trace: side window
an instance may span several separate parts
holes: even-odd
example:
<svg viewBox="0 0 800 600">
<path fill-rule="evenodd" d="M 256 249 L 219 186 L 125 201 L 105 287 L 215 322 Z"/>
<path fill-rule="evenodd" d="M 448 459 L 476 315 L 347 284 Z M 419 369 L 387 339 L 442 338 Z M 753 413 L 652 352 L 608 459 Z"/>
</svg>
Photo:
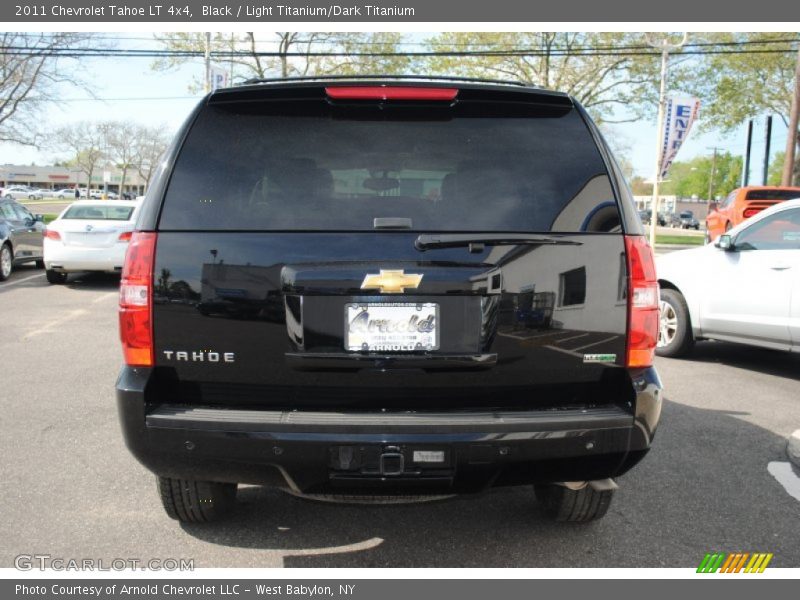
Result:
<svg viewBox="0 0 800 600">
<path fill-rule="evenodd" d="M 20 205 L 16 204 L 13 207 L 17 214 L 17 218 L 24 221 L 29 220 L 33 220 L 33 215 L 24 207 Z"/>
<path fill-rule="evenodd" d="M 586 272 L 585 267 L 580 267 L 560 274 L 560 306 L 572 306 L 584 304 L 586 291 Z"/>
<path fill-rule="evenodd" d="M 727 196 L 722 203 L 721 202 L 720 208 L 727 208 L 731 205 L 734 200 L 736 196 L 737 191 L 734 191 Z"/>
<path fill-rule="evenodd" d="M 736 250 L 800 250 L 800 209 L 791 209 L 776 213 L 744 229 L 735 239 Z"/>
<path fill-rule="evenodd" d="M 7 203 L 3 203 L 5 204 L 0 204 L 0 214 L 6 219 L 13 220 L 17 220 L 18 218 L 11 205 Z"/>
</svg>

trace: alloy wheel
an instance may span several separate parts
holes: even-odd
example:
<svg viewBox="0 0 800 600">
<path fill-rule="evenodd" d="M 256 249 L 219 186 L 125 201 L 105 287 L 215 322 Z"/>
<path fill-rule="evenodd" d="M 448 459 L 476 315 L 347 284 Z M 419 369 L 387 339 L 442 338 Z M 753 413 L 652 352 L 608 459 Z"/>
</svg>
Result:
<svg viewBox="0 0 800 600">
<path fill-rule="evenodd" d="M 12 269 L 12 260 L 11 251 L 7 245 L 0 248 L 0 271 L 3 279 L 7 278 L 10 274 Z"/>
<path fill-rule="evenodd" d="M 662 300 L 659 304 L 660 310 L 660 319 L 658 341 L 657 343 L 658 347 L 663 347 L 672 343 L 677 333 L 678 323 L 677 313 L 672 305 Z"/>
</svg>

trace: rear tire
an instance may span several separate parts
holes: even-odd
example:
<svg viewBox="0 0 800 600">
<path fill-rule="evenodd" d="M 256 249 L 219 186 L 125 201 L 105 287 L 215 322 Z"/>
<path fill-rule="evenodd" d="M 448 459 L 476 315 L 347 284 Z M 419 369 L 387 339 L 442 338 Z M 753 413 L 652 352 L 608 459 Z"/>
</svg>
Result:
<svg viewBox="0 0 800 600">
<path fill-rule="evenodd" d="M 0 281 L 5 281 L 10 275 L 13 269 L 13 254 L 10 246 L 6 242 L 0 249 Z"/>
<path fill-rule="evenodd" d="M 62 284 L 66 283 L 68 275 L 67 273 L 60 272 L 49 269 L 45 272 L 47 281 L 51 284 Z"/>
<path fill-rule="evenodd" d="M 557 522 L 587 522 L 601 518 L 607 513 L 614 495 L 614 490 L 597 490 L 588 485 L 581 489 L 575 490 L 557 484 L 545 484 L 543 485 L 535 485 L 535 493 L 546 515 Z"/>
<path fill-rule="evenodd" d="M 38 269 L 43 269 L 45 268 L 45 264 L 43 260 L 36 260 L 35 263 L 35 267 Z"/>
<path fill-rule="evenodd" d="M 682 294 L 674 289 L 665 288 L 660 290 L 660 314 L 658 344 L 656 350 L 657 355 L 667 357 L 679 357 L 688 354 L 694 346 L 694 337 L 692 331 L 688 308 Z"/>
<path fill-rule="evenodd" d="M 169 478 L 165 477 L 157 477 L 158 488 L 163 507 L 170 518 L 186 523 L 206 523 L 218 520 L 229 514 L 235 506 L 236 502 L 237 484 Z"/>
</svg>

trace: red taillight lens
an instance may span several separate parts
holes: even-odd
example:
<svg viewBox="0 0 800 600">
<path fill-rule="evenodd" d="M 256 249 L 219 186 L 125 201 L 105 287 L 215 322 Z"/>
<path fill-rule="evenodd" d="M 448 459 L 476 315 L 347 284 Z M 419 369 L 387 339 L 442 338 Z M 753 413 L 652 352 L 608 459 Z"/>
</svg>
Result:
<svg viewBox="0 0 800 600">
<path fill-rule="evenodd" d="M 43 237 L 56 241 L 60 241 L 61 239 L 60 234 L 56 231 L 48 229 L 44 229 L 43 232 Z"/>
<path fill-rule="evenodd" d="M 628 333 L 626 367 L 647 367 L 652 365 L 658 337 L 659 319 L 659 289 L 655 269 L 655 264 L 652 249 L 643 236 L 625 236 L 629 283 L 628 292 Z"/>
<path fill-rule="evenodd" d="M 454 88 L 371 86 L 332 86 L 326 88 L 326 93 L 331 99 L 362 100 L 411 100 L 434 101 L 450 101 L 454 100 L 459 91 Z"/>
<path fill-rule="evenodd" d="M 129 231 L 121 233 L 118 239 L 119 242 L 130 242 L 132 235 L 133 232 Z"/>
<path fill-rule="evenodd" d="M 150 366 L 154 365 L 153 350 L 152 319 L 152 280 L 156 241 L 156 232 L 133 232 L 126 253 L 120 287 L 119 314 L 120 334 L 125 362 L 130 366 Z"/>
<path fill-rule="evenodd" d="M 745 219 L 749 218 L 759 213 L 761 209 L 753 208 L 744 209 L 743 216 Z"/>
</svg>

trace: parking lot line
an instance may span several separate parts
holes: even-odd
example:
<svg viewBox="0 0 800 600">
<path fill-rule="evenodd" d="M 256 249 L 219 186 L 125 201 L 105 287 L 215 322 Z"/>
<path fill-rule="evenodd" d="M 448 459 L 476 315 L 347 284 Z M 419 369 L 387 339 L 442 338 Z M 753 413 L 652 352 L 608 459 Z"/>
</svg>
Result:
<svg viewBox="0 0 800 600">
<path fill-rule="evenodd" d="M 35 278 L 44 276 L 44 273 L 37 273 L 39 274 L 32 275 L 22 279 L 12 281 L 3 283 L 0 287 L 0 289 L 12 286 Z"/>
<path fill-rule="evenodd" d="M 768 464 L 768 472 L 781 484 L 788 494 L 800 502 L 800 478 L 793 471 L 791 463 L 787 462 L 781 462 L 773 461 Z"/>
<path fill-rule="evenodd" d="M 113 291 L 98 297 L 93 300 L 92 299 L 92 304 L 95 304 L 103 301 L 110 298 L 119 296 L 119 292 L 117 291 Z"/>
<path fill-rule="evenodd" d="M 65 315 L 48 323 L 41 327 L 30 332 L 23 336 L 22 340 L 27 340 L 38 335 L 51 332 L 56 327 L 66 322 L 90 312 L 85 309 L 76 309 Z"/>
</svg>

